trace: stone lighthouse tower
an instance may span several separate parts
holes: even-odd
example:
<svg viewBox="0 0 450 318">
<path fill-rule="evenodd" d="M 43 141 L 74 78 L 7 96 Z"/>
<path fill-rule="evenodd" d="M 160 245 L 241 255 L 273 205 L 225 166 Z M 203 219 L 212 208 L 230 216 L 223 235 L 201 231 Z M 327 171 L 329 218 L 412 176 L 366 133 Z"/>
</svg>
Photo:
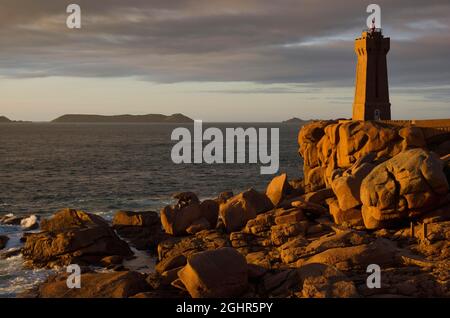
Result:
<svg viewBox="0 0 450 318">
<path fill-rule="evenodd" d="M 390 48 L 390 39 L 383 37 L 381 29 L 376 29 L 373 22 L 372 28 L 362 32 L 362 36 L 355 40 L 355 52 L 358 58 L 356 70 L 355 91 L 352 120 L 391 120 L 391 115 L 388 82 L 387 63 L 386 56 Z"/>
</svg>

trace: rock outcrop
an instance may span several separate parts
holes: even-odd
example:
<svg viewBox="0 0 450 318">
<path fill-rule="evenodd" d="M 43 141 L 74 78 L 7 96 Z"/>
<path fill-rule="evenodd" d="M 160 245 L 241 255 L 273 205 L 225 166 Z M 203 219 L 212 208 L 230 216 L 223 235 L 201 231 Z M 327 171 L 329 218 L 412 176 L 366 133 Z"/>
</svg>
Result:
<svg viewBox="0 0 450 318">
<path fill-rule="evenodd" d="M 329 212 L 333 218 L 334 223 L 339 225 L 343 225 L 349 227 L 358 227 L 363 225 L 363 221 L 362 214 L 360 207 L 351 208 L 346 210 L 343 210 L 340 208 L 338 200 L 334 198 L 329 198 L 327 202 L 329 208 Z"/>
<path fill-rule="evenodd" d="M 196 233 L 195 235 L 182 238 L 174 237 L 161 242 L 158 246 L 158 258 L 160 262 L 156 265 L 156 269 L 161 272 L 180 266 L 184 265 L 186 260 L 190 255 L 207 250 L 212 250 L 224 247 L 230 246 L 230 243 L 226 234 L 216 230 L 207 230 Z"/>
<path fill-rule="evenodd" d="M 359 296 L 356 286 L 347 276 L 332 266 L 319 263 L 312 263 L 300 267 L 299 270 L 298 269 L 301 282 L 301 297 L 308 298 L 355 298 Z"/>
<path fill-rule="evenodd" d="M 5 248 L 6 245 L 9 239 L 7 236 L 1 235 L 0 236 L 0 250 L 4 248 Z"/>
<path fill-rule="evenodd" d="M 320 121 L 303 126 L 299 134 L 299 151 L 304 161 L 305 187 L 312 191 L 325 186 L 331 186 L 333 170 L 340 169 L 347 170 L 359 159 L 371 153 L 375 156 L 373 161 L 378 162 L 386 160 L 407 149 L 417 147 L 424 147 L 425 143 L 423 135 L 418 127 L 409 127 L 405 128 L 372 121 Z"/>
<path fill-rule="evenodd" d="M 331 178 L 331 187 L 337 199 L 339 208 L 343 211 L 359 207 L 362 204 L 360 196 L 360 190 L 362 181 L 372 170 L 376 166 L 372 162 L 374 159 L 374 153 L 369 153 L 369 154 L 357 160 L 351 167 L 340 174 L 338 169 Z"/>
<path fill-rule="evenodd" d="M 114 216 L 112 225 L 119 235 L 129 241 L 131 245 L 140 250 L 149 250 L 156 251 L 157 245 L 167 236 L 163 233 L 159 215 L 155 212 L 150 211 L 148 212 L 140 212 L 118 211 Z"/>
<path fill-rule="evenodd" d="M 273 204 L 265 194 L 260 193 L 253 189 L 249 189 L 229 199 L 220 205 L 219 215 L 225 226 L 227 231 L 231 232 L 239 230 L 244 227 L 248 220 L 255 218 L 259 214 L 270 210 L 273 206 Z"/>
<path fill-rule="evenodd" d="M 39 286 L 36 295 L 39 298 L 127 298 L 143 292 L 149 291 L 152 288 L 147 284 L 145 275 L 136 272 L 128 271 L 122 272 L 114 272 L 102 273 L 90 272 L 81 274 L 80 280 L 81 284 L 81 288 L 68 288 L 67 283 L 68 275 L 64 273 L 58 275 L 52 276 Z"/>
<path fill-rule="evenodd" d="M 161 210 L 161 223 L 166 233 L 171 235 L 178 236 L 186 235 L 187 233 L 194 234 L 199 231 L 214 228 L 217 223 L 219 205 L 214 200 L 207 200 L 201 203 L 195 194 L 191 192 L 185 192 L 174 195 L 174 198 L 178 200 L 177 205 L 167 206 Z"/>
<path fill-rule="evenodd" d="M 436 154 L 418 148 L 403 152 L 397 155 L 374 168 L 368 176 L 363 180 L 360 191 L 363 204 L 362 211 L 365 226 L 369 229 L 374 229 L 387 226 L 398 221 L 416 217 L 439 207 L 448 202 L 449 186 L 443 170 L 443 163 Z"/>
<path fill-rule="evenodd" d="M 272 179 L 272 180 L 267 187 L 266 191 L 266 195 L 270 200 L 272 202 L 273 206 L 276 206 L 286 198 L 286 196 L 292 193 L 293 189 L 289 183 L 286 174 L 282 174 L 278 176 Z"/>
<path fill-rule="evenodd" d="M 241 296 L 246 290 L 248 286 L 248 270 L 246 261 L 244 257 L 234 249 L 225 247 L 219 249 L 201 252 L 193 255 L 188 258 L 187 265 L 178 272 L 179 278 L 193 298 L 228 298 Z"/>
<path fill-rule="evenodd" d="M 444 173 L 446 176 L 448 182 L 450 185 L 450 154 L 447 155 L 442 157 L 441 156 L 441 160 L 443 160 L 444 166 Z"/>
<path fill-rule="evenodd" d="M 29 234 L 23 248 L 23 255 L 33 266 L 42 267 L 52 267 L 56 265 L 60 266 L 69 264 L 88 265 L 90 264 L 101 265 L 101 259 L 106 256 L 117 255 L 125 257 L 130 257 L 132 253 L 127 244 L 119 238 L 109 226 L 107 222 L 98 216 L 81 211 L 69 209 L 58 211 L 52 218 L 42 220 L 41 225 L 42 232 Z"/>
<path fill-rule="evenodd" d="M 304 126 L 299 133 L 299 151 L 304 160 L 305 191 L 304 199 L 317 198 L 319 193 L 328 187 L 335 195 L 326 199 L 326 204 L 336 224 L 357 227 L 364 221 L 364 226 L 369 229 L 376 229 L 404 222 L 436 209 L 447 203 L 449 190 L 445 166 L 437 155 L 428 152 L 424 132 L 420 127 L 393 125 L 381 122 L 363 121 L 347 121 L 319 121 Z M 437 149 L 443 151 L 444 147 L 439 145 Z M 436 148 L 432 143 L 429 148 Z"/>
<path fill-rule="evenodd" d="M 397 250 L 395 244 L 386 239 L 380 238 L 369 244 L 365 244 L 343 247 L 339 247 L 329 248 L 309 258 L 305 263 L 301 262 L 299 263 L 302 264 L 319 263 L 334 266 L 340 270 L 365 269 L 369 264 L 387 265 L 393 264 L 396 262 Z"/>
<path fill-rule="evenodd" d="M 298 143 L 300 147 L 299 152 L 303 159 L 305 191 L 310 192 L 315 191 L 324 187 L 325 183 L 324 174 L 325 168 L 322 162 L 322 158 L 319 155 L 321 151 L 318 144 L 325 135 L 325 128 L 328 126 L 336 123 L 336 121 L 316 121 L 304 126 L 303 126 L 299 133 L 298 139 Z"/>
</svg>

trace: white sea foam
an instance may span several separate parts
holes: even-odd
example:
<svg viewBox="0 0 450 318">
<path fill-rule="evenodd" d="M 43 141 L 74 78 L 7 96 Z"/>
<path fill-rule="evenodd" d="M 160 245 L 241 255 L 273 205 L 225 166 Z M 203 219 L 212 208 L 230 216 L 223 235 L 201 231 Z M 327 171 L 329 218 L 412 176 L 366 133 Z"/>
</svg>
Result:
<svg viewBox="0 0 450 318">
<path fill-rule="evenodd" d="M 0 297 L 14 297 L 19 293 L 31 288 L 44 280 L 53 271 L 42 269 L 27 269 L 23 267 L 23 259 L 21 254 L 16 256 L 13 256 L 6 259 L 0 259 Z M 23 245 L 20 241 L 23 234 L 21 230 L 20 226 L 4 225 L 0 225 L 0 233 L 7 235 L 9 239 L 6 246 L 1 252 L 7 252 L 16 249 Z"/>
<path fill-rule="evenodd" d="M 27 269 L 23 268 L 23 259 L 21 255 L 20 255 L 0 260 L 0 297 L 15 297 L 19 293 L 23 292 L 35 286 L 46 279 L 52 272 L 51 270 L 41 269 Z"/>
<path fill-rule="evenodd" d="M 114 212 L 114 211 L 109 210 L 111 211 L 96 211 L 92 213 L 101 217 L 106 220 L 106 221 L 111 222 L 113 218 Z"/>
</svg>

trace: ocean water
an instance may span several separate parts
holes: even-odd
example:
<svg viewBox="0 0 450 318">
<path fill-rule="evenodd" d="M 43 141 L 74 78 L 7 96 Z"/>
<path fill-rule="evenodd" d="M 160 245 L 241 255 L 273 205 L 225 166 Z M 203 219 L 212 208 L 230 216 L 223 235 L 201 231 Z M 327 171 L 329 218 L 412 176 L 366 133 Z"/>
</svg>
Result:
<svg viewBox="0 0 450 318">
<path fill-rule="evenodd" d="M 0 215 L 11 213 L 18 215 L 40 214 L 44 218 L 64 207 L 80 209 L 101 215 L 110 220 L 114 212 L 120 209 L 137 211 L 160 210 L 163 206 L 172 203 L 171 194 L 182 191 L 193 191 L 201 198 L 213 198 L 223 191 L 232 191 L 237 193 L 250 187 L 263 191 L 273 175 L 260 175 L 260 164 L 174 164 L 171 159 L 171 150 L 176 142 L 171 140 L 172 129 L 182 126 L 192 129 L 192 125 L 170 124 L 63 124 L 36 123 L 32 124 L 0 124 Z M 286 172 L 291 179 L 301 177 L 302 161 L 298 154 L 297 135 L 300 127 L 296 125 L 254 123 L 248 124 L 225 123 L 215 124 L 203 124 L 203 129 L 213 126 L 222 129 L 225 136 L 225 128 L 243 127 L 268 128 L 279 128 L 280 136 L 280 172 Z M 23 269 L 21 255 L 0 261 L 0 296 L 12 296 L 45 278 L 47 271 Z M 6 250 L 20 245 L 21 229 L 16 226 L 0 226 L 0 232 L 10 237 Z"/>
</svg>

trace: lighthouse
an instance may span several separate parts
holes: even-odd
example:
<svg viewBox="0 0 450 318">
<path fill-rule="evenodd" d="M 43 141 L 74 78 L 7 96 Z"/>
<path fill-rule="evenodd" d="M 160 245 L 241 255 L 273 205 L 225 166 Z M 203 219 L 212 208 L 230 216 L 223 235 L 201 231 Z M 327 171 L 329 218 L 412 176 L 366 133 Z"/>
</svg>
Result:
<svg viewBox="0 0 450 318">
<path fill-rule="evenodd" d="M 391 113 L 389 97 L 388 77 L 387 66 L 387 54 L 390 48 L 390 38 L 385 38 L 382 33 L 382 30 L 375 28 L 375 24 L 372 20 L 372 27 L 362 32 L 362 36 L 356 39 L 354 49 L 357 56 L 357 61 L 355 85 L 355 94 L 354 99 L 352 120 L 391 120 Z"/>
</svg>

